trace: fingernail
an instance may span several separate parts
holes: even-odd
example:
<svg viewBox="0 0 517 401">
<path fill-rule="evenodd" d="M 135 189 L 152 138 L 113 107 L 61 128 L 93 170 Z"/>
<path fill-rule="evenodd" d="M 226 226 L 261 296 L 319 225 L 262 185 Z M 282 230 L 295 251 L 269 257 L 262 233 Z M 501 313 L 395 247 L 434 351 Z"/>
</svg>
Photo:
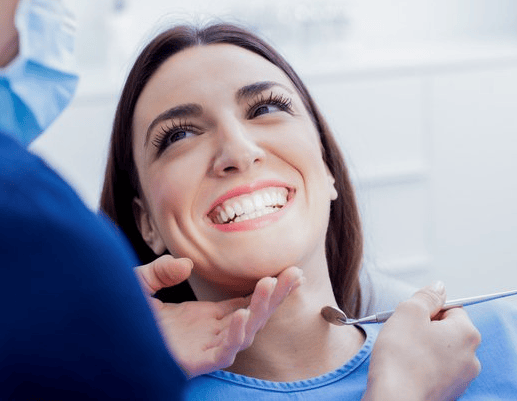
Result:
<svg viewBox="0 0 517 401">
<path fill-rule="evenodd" d="M 184 260 L 189 266 L 191 270 L 192 270 L 194 266 L 192 260 L 189 258 L 182 258 L 182 260 Z"/>
<path fill-rule="evenodd" d="M 440 294 L 443 294 L 445 291 L 445 284 L 441 281 L 437 281 L 432 284 L 432 290 Z"/>
<path fill-rule="evenodd" d="M 305 277 L 301 276 L 293 283 L 293 285 L 289 288 L 288 293 L 289 294 L 291 293 L 293 289 L 295 289 L 299 287 L 304 283 L 305 283 L 306 279 Z"/>
</svg>

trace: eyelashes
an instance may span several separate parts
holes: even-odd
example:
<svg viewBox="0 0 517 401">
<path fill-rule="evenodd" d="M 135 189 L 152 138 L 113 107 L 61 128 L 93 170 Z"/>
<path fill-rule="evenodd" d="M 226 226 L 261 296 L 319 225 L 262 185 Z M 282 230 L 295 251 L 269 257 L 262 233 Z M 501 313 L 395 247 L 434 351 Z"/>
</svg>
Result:
<svg viewBox="0 0 517 401">
<path fill-rule="evenodd" d="M 187 120 L 177 120 L 171 119 L 162 125 L 158 134 L 150 141 L 157 149 L 158 156 L 169 146 L 188 137 L 201 134 L 203 132 Z M 288 97 L 282 94 L 276 94 L 270 91 L 269 95 L 261 94 L 247 104 L 245 115 L 246 119 L 251 120 L 262 115 L 274 113 L 279 111 L 294 115 L 292 100 Z"/>
<path fill-rule="evenodd" d="M 247 118 L 250 119 L 266 113 L 262 113 L 261 111 L 265 111 L 264 108 L 266 106 L 272 106 L 276 107 L 280 110 L 293 114 L 292 100 L 288 97 L 281 94 L 274 94 L 272 91 L 269 96 L 265 96 L 262 94 L 257 98 L 252 101 L 248 106 L 246 113 Z"/>
<path fill-rule="evenodd" d="M 160 128 L 160 132 L 156 137 L 152 139 L 152 143 L 158 150 L 158 154 L 162 153 L 169 145 L 180 140 L 185 138 L 191 134 L 195 134 L 197 131 L 195 127 L 186 121 L 181 121 L 176 122 L 173 120 L 169 120 L 165 125 Z"/>
</svg>

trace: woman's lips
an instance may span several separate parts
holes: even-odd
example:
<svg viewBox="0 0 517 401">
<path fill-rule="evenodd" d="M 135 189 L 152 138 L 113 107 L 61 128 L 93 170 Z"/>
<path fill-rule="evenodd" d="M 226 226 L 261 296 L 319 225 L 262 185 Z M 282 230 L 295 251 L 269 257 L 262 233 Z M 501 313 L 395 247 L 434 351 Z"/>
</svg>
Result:
<svg viewBox="0 0 517 401">
<path fill-rule="evenodd" d="M 269 187 L 255 191 L 251 193 L 231 198 L 216 206 L 209 215 L 213 223 L 218 224 L 233 224 L 231 223 L 257 218 L 267 214 L 273 213 L 283 207 L 287 202 L 289 192 L 287 188 L 281 187 Z"/>
<path fill-rule="evenodd" d="M 275 220 L 281 216 L 276 216 L 279 211 L 283 209 L 288 202 L 294 195 L 294 190 L 289 188 L 286 184 L 275 182 L 261 182 L 251 185 L 238 187 L 230 191 L 221 197 L 216 201 L 208 214 L 210 221 L 220 229 L 224 228 L 225 231 L 256 228 L 256 225 L 262 226 L 268 221 Z M 244 225 L 245 221 L 249 224 Z"/>
</svg>

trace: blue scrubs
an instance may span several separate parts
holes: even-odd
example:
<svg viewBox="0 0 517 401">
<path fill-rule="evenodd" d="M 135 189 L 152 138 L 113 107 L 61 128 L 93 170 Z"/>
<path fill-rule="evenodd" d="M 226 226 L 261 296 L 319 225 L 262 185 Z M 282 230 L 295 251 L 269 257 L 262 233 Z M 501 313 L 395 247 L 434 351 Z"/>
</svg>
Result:
<svg viewBox="0 0 517 401">
<path fill-rule="evenodd" d="M 0 134 L 0 400 L 51 400 L 113 399 L 180 400 L 185 381 L 184 376 L 170 356 L 162 340 L 146 300 L 132 271 L 138 263 L 127 243 L 108 222 L 89 211 L 70 187 L 39 158 L 29 153 L 10 137 Z"/>
</svg>

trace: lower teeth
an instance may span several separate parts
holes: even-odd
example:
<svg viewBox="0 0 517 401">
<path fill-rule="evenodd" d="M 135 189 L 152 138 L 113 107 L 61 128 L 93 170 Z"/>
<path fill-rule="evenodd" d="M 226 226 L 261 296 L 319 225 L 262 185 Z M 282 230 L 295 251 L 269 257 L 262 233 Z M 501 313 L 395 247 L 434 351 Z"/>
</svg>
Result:
<svg viewBox="0 0 517 401">
<path fill-rule="evenodd" d="M 274 206 L 276 207 L 267 207 L 259 212 L 254 212 L 249 214 L 245 214 L 238 216 L 237 215 L 234 219 L 227 222 L 224 224 L 230 224 L 235 223 L 260 217 L 264 215 L 270 214 L 280 209 L 282 207 L 278 207 Z"/>
</svg>

